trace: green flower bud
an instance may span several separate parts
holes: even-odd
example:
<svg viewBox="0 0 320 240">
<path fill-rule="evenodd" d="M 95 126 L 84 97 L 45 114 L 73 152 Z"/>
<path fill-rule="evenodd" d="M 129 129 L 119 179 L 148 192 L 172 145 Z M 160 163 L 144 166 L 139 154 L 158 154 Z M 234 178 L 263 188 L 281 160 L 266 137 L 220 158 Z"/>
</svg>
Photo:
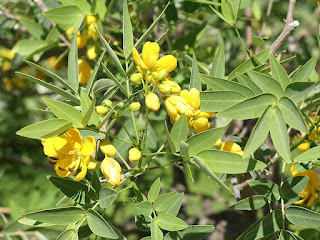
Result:
<svg viewBox="0 0 320 240">
<path fill-rule="evenodd" d="M 105 100 L 104 102 L 107 107 L 112 108 L 112 101 L 110 100 Z"/>
<path fill-rule="evenodd" d="M 130 111 L 134 112 L 140 110 L 141 104 L 138 102 L 134 102 L 130 104 L 129 109 Z"/>
<path fill-rule="evenodd" d="M 132 84 L 136 85 L 137 86 L 141 85 L 143 77 L 144 76 L 140 73 L 134 73 L 136 74 L 132 74 L 130 78 Z"/>
<path fill-rule="evenodd" d="M 97 113 L 102 117 L 104 117 L 108 112 L 109 110 L 105 107 L 100 105 L 95 107 Z"/>
<path fill-rule="evenodd" d="M 122 109 L 124 107 L 124 103 L 123 102 L 119 102 L 121 103 L 118 103 L 117 107 L 120 109 Z"/>
<path fill-rule="evenodd" d="M 163 81 L 167 75 L 168 74 L 166 70 L 162 69 L 164 70 L 160 70 L 157 75 L 157 80 L 159 81 Z"/>
</svg>

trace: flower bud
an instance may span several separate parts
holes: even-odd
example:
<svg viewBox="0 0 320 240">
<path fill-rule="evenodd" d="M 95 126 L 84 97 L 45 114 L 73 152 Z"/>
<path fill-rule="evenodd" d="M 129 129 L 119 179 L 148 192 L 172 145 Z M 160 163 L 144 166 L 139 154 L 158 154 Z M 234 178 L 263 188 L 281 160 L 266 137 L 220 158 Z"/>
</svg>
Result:
<svg viewBox="0 0 320 240">
<path fill-rule="evenodd" d="M 151 92 L 150 94 L 149 92 L 145 100 L 146 106 L 151 110 L 155 112 L 159 110 L 160 106 L 160 103 L 159 98 L 156 94 Z"/>
<path fill-rule="evenodd" d="M 105 107 L 100 105 L 95 107 L 97 113 L 102 117 L 104 117 L 108 112 L 109 110 Z"/>
<path fill-rule="evenodd" d="M 92 46 L 88 48 L 86 54 L 86 55 L 89 60 L 93 60 L 96 59 L 97 55 L 96 51 L 96 47 L 94 46 Z"/>
<path fill-rule="evenodd" d="M 117 152 L 117 151 L 113 145 L 110 140 L 105 140 L 107 139 L 100 141 L 100 149 L 105 155 L 109 157 L 111 156 L 115 156 Z"/>
<path fill-rule="evenodd" d="M 171 91 L 171 87 L 167 84 L 165 82 L 160 84 L 159 83 L 158 90 L 164 95 L 166 95 L 170 93 Z"/>
<path fill-rule="evenodd" d="M 160 70 L 157 75 L 157 80 L 159 81 L 163 81 L 167 75 L 168 74 L 166 70 L 164 69 L 162 70 Z"/>
<path fill-rule="evenodd" d="M 130 111 L 134 112 L 140 110 L 141 104 L 138 102 L 134 102 L 130 104 L 129 109 Z"/>
<path fill-rule="evenodd" d="M 111 158 L 107 157 L 105 157 L 105 158 L 101 163 L 101 171 L 105 177 L 108 183 L 112 186 L 117 186 L 120 184 L 121 178 L 121 167 L 118 162 Z"/>
<path fill-rule="evenodd" d="M 140 73 L 134 73 L 136 74 L 132 74 L 130 78 L 132 84 L 136 85 L 137 86 L 141 85 L 143 77 L 144 76 Z"/>
<path fill-rule="evenodd" d="M 129 151 L 129 157 L 128 157 L 130 162 L 134 163 L 140 160 L 142 155 L 141 154 L 140 150 L 137 148 L 131 148 Z"/>
<path fill-rule="evenodd" d="M 91 75 L 93 71 L 93 70 L 89 64 L 84 60 L 83 59 L 79 59 L 78 61 L 79 73 L 79 83 L 82 84 L 87 84 Z"/>
<path fill-rule="evenodd" d="M 177 83 L 172 81 L 168 81 L 169 86 L 171 86 L 171 93 L 175 94 L 180 93 L 181 89 L 181 88 Z"/>
<path fill-rule="evenodd" d="M 119 102 L 121 103 L 118 103 L 117 107 L 120 109 L 122 109 L 124 107 L 124 103 L 123 102 Z"/>
<path fill-rule="evenodd" d="M 95 169 L 97 164 L 95 160 L 92 156 L 89 156 L 88 158 L 88 162 L 85 164 L 87 164 L 87 168 L 90 170 L 91 170 Z"/>
<path fill-rule="evenodd" d="M 220 150 L 225 151 L 226 151 L 238 154 L 241 156 L 243 156 L 244 153 L 243 152 L 241 148 L 238 144 L 233 142 L 228 141 L 226 142 L 222 142 L 220 149 Z"/>
<path fill-rule="evenodd" d="M 109 108 L 112 108 L 112 101 L 110 100 L 106 100 L 104 101 L 105 105 Z"/>
<path fill-rule="evenodd" d="M 302 143 L 297 147 L 299 151 L 304 152 L 310 149 L 311 143 L 312 142 L 306 142 Z"/>
</svg>

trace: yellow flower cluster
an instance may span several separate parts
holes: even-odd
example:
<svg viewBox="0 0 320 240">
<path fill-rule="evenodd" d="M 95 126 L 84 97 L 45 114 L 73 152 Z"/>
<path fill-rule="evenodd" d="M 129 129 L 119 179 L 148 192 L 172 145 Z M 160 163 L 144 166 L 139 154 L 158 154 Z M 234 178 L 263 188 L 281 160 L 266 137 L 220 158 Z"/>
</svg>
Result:
<svg viewBox="0 0 320 240">
<path fill-rule="evenodd" d="M 51 162 L 55 164 L 54 169 L 59 177 L 66 177 L 74 173 L 79 169 L 82 169 L 76 176 L 76 181 L 82 180 L 86 175 L 88 169 L 93 169 L 96 167 L 96 163 L 93 157 L 90 156 L 95 152 L 96 144 L 95 140 L 92 136 L 88 136 L 83 142 L 79 130 L 74 128 L 70 128 L 66 133 L 54 138 L 42 140 L 42 143 L 44 147 L 44 153 L 51 158 Z"/>
<path fill-rule="evenodd" d="M 153 82 L 155 86 L 154 90 L 157 89 L 164 95 L 173 94 L 165 100 L 165 106 L 169 115 L 175 122 L 184 114 L 186 115 L 189 127 L 194 129 L 197 133 L 210 129 L 210 124 L 208 119 L 215 113 L 200 111 L 200 93 L 197 89 L 193 88 L 190 91 L 186 90 L 181 90 L 180 86 L 167 75 L 177 67 L 177 61 L 175 57 L 171 55 L 164 56 L 158 59 L 160 50 L 159 44 L 151 42 L 146 42 L 143 47 L 142 54 L 142 58 L 134 47 L 133 52 L 133 58 L 137 66 L 138 73 L 131 75 L 131 82 L 135 85 L 140 85 L 143 80 L 147 83 Z M 160 107 L 159 97 L 153 91 L 146 94 L 146 106 L 151 110 L 157 112 Z"/>
<path fill-rule="evenodd" d="M 301 205 L 307 201 L 306 205 L 309 207 L 315 202 L 316 197 L 316 193 L 318 193 L 318 201 L 320 200 L 320 195 L 318 192 L 319 186 L 319 180 L 318 175 L 315 171 L 308 169 L 310 170 L 300 171 L 302 172 L 295 171 L 295 169 L 298 163 L 296 163 L 292 165 L 290 169 L 292 176 L 306 176 L 310 179 L 309 180 L 306 186 L 302 192 L 299 195 L 302 199 L 294 203 L 300 205 Z"/>
<path fill-rule="evenodd" d="M 297 147 L 301 152 L 305 152 L 305 151 L 309 150 L 312 142 L 313 141 L 319 142 L 320 140 L 320 124 L 318 124 L 317 128 L 308 136 L 308 140 L 302 143 Z M 297 140 L 299 140 L 301 137 L 301 135 L 299 134 L 294 138 Z M 311 118 L 314 122 L 314 116 L 311 116 Z M 318 120 L 319 116 L 318 117 L 317 115 L 316 120 Z M 311 126 L 311 124 L 309 124 L 309 129 Z"/>
</svg>

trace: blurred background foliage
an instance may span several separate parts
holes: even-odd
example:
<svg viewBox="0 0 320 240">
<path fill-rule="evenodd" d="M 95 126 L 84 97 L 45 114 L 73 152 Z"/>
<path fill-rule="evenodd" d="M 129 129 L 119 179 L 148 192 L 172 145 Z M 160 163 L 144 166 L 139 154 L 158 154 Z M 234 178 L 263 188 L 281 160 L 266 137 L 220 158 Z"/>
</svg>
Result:
<svg viewBox="0 0 320 240">
<path fill-rule="evenodd" d="M 65 4 L 68 0 L 1 0 L 0 5 L 0 168 L 0 230 L 6 225 L 11 224 L 12 229 L 17 230 L 22 226 L 15 222 L 23 213 L 38 209 L 54 206 L 63 197 L 45 177 L 55 173 L 42 151 L 42 146 L 39 141 L 27 139 L 15 135 L 16 131 L 25 126 L 52 117 L 51 113 L 40 109 L 45 109 L 41 97 L 52 95 L 48 90 L 15 76 L 15 71 L 23 72 L 44 79 L 44 75 L 24 64 L 23 59 L 27 59 L 53 71 L 66 79 L 66 64 L 71 38 L 62 27 L 55 28 L 52 22 L 42 15 L 44 11 Z M 220 19 L 209 7 L 219 8 L 216 0 L 172 0 L 149 40 L 154 41 L 161 38 L 161 52 L 166 52 L 178 58 L 178 67 L 171 75 L 182 88 L 187 88 L 189 84 L 192 56 L 194 52 L 203 73 L 210 68 L 221 39 L 224 41 L 226 52 L 226 70 L 227 74 L 247 58 L 234 29 Z M 138 186 L 143 191 L 147 191 L 156 177 L 161 176 L 162 190 L 169 191 L 185 192 L 184 206 L 180 214 L 190 224 L 213 224 L 217 227 L 226 225 L 223 235 L 227 239 L 232 239 L 252 222 L 240 227 L 235 227 L 239 221 L 246 221 L 236 212 L 227 209 L 234 202 L 226 196 L 213 181 L 196 171 L 192 172 L 195 182 L 191 181 L 189 174 L 171 166 L 148 173 L 138 180 Z M 270 16 L 266 17 L 268 0 L 242 0 L 237 27 L 244 42 L 255 52 L 268 48 L 282 31 L 289 1 L 275 1 Z M 288 73 L 311 57 L 319 57 L 319 31 L 320 7 L 316 0 L 297 1 L 294 17 L 301 24 L 278 51 L 284 59 L 296 55 L 295 60 L 284 66 Z M 100 0 L 94 11 L 99 19 L 98 27 L 120 58 L 125 59 L 122 47 L 122 1 L 108 0 Z M 135 40 L 139 38 L 159 15 L 169 1 L 163 0 L 137 0 L 128 2 Z M 132 220 L 132 205 L 123 203 L 132 202 L 132 197 L 129 193 L 105 212 L 113 223 L 120 227 L 128 239 L 138 239 L 139 233 Z M 166 139 L 163 120 L 169 120 L 165 109 L 161 108 L 159 112 L 151 114 L 150 132 L 152 141 L 147 142 L 149 150 L 157 150 Z M 93 67 L 97 58 L 88 54 L 88 50 L 94 48 L 98 57 L 102 51 L 100 42 L 96 39 L 85 37 L 85 44 L 79 51 L 79 58 L 84 59 Z M 114 145 L 124 157 L 130 146 L 115 140 Z M 116 125 L 112 131 L 120 137 L 127 137 L 121 126 Z M 106 55 L 103 61 L 114 74 L 117 69 Z M 48 236 L 54 237 L 59 231 L 52 230 Z M 97 79 L 107 78 L 101 70 Z M 165 157 L 158 157 L 154 160 L 161 164 Z M 121 101 L 121 94 L 112 100 Z M 302 239 L 314 239 L 312 235 Z M 313 78 L 319 77 L 315 70 Z M 261 31 L 264 21 L 267 25 Z M 47 82 L 53 83 L 48 77 Z M 132 129 L 128 121 L 128 128 Z"/>
</svg>

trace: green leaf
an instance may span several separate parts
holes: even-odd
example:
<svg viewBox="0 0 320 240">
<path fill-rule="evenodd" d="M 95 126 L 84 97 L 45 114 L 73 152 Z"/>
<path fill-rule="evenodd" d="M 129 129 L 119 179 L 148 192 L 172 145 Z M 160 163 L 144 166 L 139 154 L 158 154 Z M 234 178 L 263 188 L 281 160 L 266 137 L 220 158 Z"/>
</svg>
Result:
<svg viewBox="0 0 320 240">
<path fill-rule="evenodd" d="M 51 176 L 49 176 L 48 179 L 63 193 L 69 198 L 73 200 L 77 203 L 83 205 L 93 203 L 97 198 L 96 194 L 86 185 L 81 183 L 82 182 L 77 182 L 71 179 Z"/>
<path fill-rule="evenodd" d="M 159 196 L 154 202 L 153 205 L 154 209 L 158 212 L 163 212 L 167 210 L 174 202 L 176 197 L 176 193 L 174 192 L 170 192 L 172 193 L 167 193 Z"/>
<path fill-rule="evenodd" d="M 84 126 L 93 124 L 94 125 L 98 125 L 98 124 L 100 121 L 100 117 L 94 109 L 95 109 L 95 98 L 93 98 L 93 102 L 83 91 L 80 92 L 81 100 L 81 109 L 83 117 L 83 119 L 81 122 Z"/>
<path fill-rule="evenodd" d="M 65 119 L 72 123 L 72 126 L 76 128 L 80 128 L 84 126 L 83 125 L 81 122 L 81 121 L 83 117 L 81 113 L 77 110 L 68 104 L 51 99 L 47 98 L 42 98 L 42 99 L 44 102 L 50 109 L 53 114 L 59 118 Z"/>
<path fill-rule="evenodd" d="M 22 26 L 33 36 L 37 39 L 41 39 L 45 34 L 45 32 L 42 26 L 38 23 L 34 21 L 27 19 L 20 19 L 19 21 Z"/>
<path fill-rule="evenodd" d="M 208 87 L 218 91 L 218 90 L 235 91 L 236 91 L 243 94 L 243 95 L 247 97 L 251 97 L 255 95 L 250 89 L 236 82 L 231 81 L 214 77 L 213 77 L 209 75 L 200 74 L 201 80 L 208 85 Z"/>
<path fill-rule="evenodd" d="M 118 197 L 118 193 L 114 190 L 107 188 L 103 188 L 100 190 L 99 197 L 99 206 L 102 208 L 106 208 L 112 204 Z"/>
<path fill-rule="evenodd" d="M 99 178 L 99 177 L 96 170 L 93 170 L 92 172 L 92 176 L 90 182 L 91 185 L 93 189 L 96 193 L 98 195 L 97 193 L 100 193 L 101 188 L 101 184 Z M 82 137 L 84 138 L 83 134 L 81 132 Z"/>
<path fill-rule="evenodd" d="M 176 152 L 176 149 L 172 139 L 169 132 L 166 121 L 165 122 L 165 128 L 167 140 L 168 145 L 171 152 L 174 153 Z"/>
<path fill-rule="evenodd" d="M 151 240 L 163 240 L 163 233 L 159 227 L 157 223 L 157 220 L 156 219 L 152 219 L 151 224 L 150 233 L 151 231 Z"/>
<path fill-rule="evenodd" d="M 209 92 L 211 91 L 208 91 L 204 92 L 200 92 L 200 108 L 202 111 L 213 112 L 219 112 L 224 110 L 240 102 L 246 98 L 243 94 L 236 91 L 217 91 Z"/>
<path fill-rule="evenodd" d="M 192 225 L 194 226 L 189 226 L 189 227 L 183 230 L 168 233 L 164 238 L 164 240 L 201 240 L 205 238 L 208 235 L 213 232 L 214 228 L 214 226 L 208 225 Z"/>
<path fill-rule="evenodd" d="M 254 210 L 262 208 L 267 202 L 265 198 L 266 197 L 260 196 L 253 196 L 244 199 L 236 203 L 232 206 L 230 206 L 234 209 L 239 210 Z"/>
<path fill-rule="evenodd" d="M 310 228 L 316 228 L 320 227 L 320 214 L 314 211 L 298 206 L 290 206 L 292 207 L 288 207 L 285 211 L 285 215 L 288 220 L 293 224 L 301 227 Z"/>
<path fill-rule="evenodd" d="M 72 125 L 72 124 L 69 120 L 54 118 L 56 119 L 50 119 L 35 123 L 27 126 L 23 128 L 16 132 L 17 135 L 28 138 L 35 139 L 39 139 L 39 140 L 58 136 L 59 135 L 69 129 Z"/>
<path fill-rule="evenodd" d="M 266 164 L 260 161 L 255 160 L 246 158 L 244 160 L 240 155 L 233 153 L 224 151 L 214 150 L 206 150 L 196 154 L 208 167 L 212 172 L 231 174 L 236 174 L 245 173 L 250 171 L 262 169 L 266 167 Z"/>
<path fill-rule="evenodd" d="M 282 212 L 279 210 L 274 210 L 265 217 L 252 225 L 243 233 L 242 233 L 240 237 L 237 238 L 237 240 L 252 240 L 259 239 L 263 237 L 271 234 L 275 232 L 280 228 L 282 224 L 283 218 Z"/>
<path fill-rule="evenodd" d="M 139 230 L 151 232 L 150 231 L 152 218 L 148 216 L 140 215 L 136 215 L 135 218 L 135 222 L 136 226 Z"/>
<path fill-rule="evenodd" d="M 127 0 L 123 0 L 123 47 L 125 59 L 127 60 L 132 53 L 133 45 L 133 33 L 132 26 L 128 9 L 128 5 Z"/>
<path fill-rule="evenodd" d="M 179 193 L 181 194 L 176 195 L 175 199 L 173 201 L 170 205 L 168 209 L 165 210 L 165 212 L 171 215 L 177 216 L 180 210 L 182 203 L 184 195 L 184 193 Z"/>
<path fill-rule="evenodd" d="M 149 192 L 148 193 L 148 200 L 152 203 L 157 199 L 160 192 L 160 178 L 157 178 L 153 183 L 150 188 Z"/>
<path fill-rule="evenodd" d="M 312 58 L 303 65 L 295 74 L 292 79 L 292 82 L 304 82 L 308 81 L 309 78 L 315 68 L 317 61 L 316 57 Z"/>
<path fill-rule="evenodd" d="M 87 220 L 89 227 L 92 232 L 98 236 L 111 239 L 118 239 L 118 235 L 115 232 L 103 217 L 97 212 L 95 210 L 89 209 L 86 214 L 87 216 Z"/>
<path fill-rule="evenodd" d="M 300 111 L 296 106 L 289 98 L 285 97 L 284 97 L 282 98 L 281 98 L 278 106 L 283 115 L 284 119 L 287 124 L 300 131 L 306 133 L 308 132 L 308 129 L 306 124 Z"/>
<path fill-rule="evenodd" d="M 29 65 L 29 66 L 33 67 L 42 72 L 54 80 L 58 82 L 66 88 L 74 92 L 74 91 L 70 85 L 64 80 L 59 76 L 38 65 L 27 60 L 25 60 L 23 61 Z"/>
<path fill-rule="evenodd" d="M 72 25 L 76 23 L 82 16 L 81 10 L 78 7 L 73 5 L 74 6 L 65 6 L 51 9 L 43 13 L 44 16 L 50 20 L 58 24 L 67 25 Z"/>
<path fill-rule="evenodd" d="M 210 73 L 211 76 L 223 79 L 225 76 L 225 50 L 223 40 L 221 40 L 217 53 L 214 59 Z"/>
<path fill-rule="evenodd" d="M 228 194 L 234 197 L 234 193 L 222 182 L 220 178 L 216 176 L 204 161 L 196 156 L 193 157 L 193 158 L 199 169 L 204 173 L 211 179 L 221 186 Z M 191 161 L 190 163 L 192 163 Z"/>
<path fill-rule="evenodd" d="M 287 231 L 282 230 L 280 235 L 279 240 L 297 240 L 296 236 L 291 232 L 286 230 Z"/>
<path fill-rule="evenodd" d="M 195 88 L 200 91 L 202 91 L 201 80 L 199 76 L 199 69 L 196 57 L 194 53 L 193 54 L 192 69 L 190 81 L 190 87 L 188 88 Z"/>
<path fill-rule="evenodd" d="M 237 78 L 240 84 L 241 84 L 248 87 L 249 88 L 257 95 L 261 94 L 263 93 L 261 89 L 249 78 L 244 75 L 237 73 L 236 74 Z"/>
<path fill-rule="evenodd" d="M 306 162 L 315 161 L 319 160 L 320 154 L 320 146 L 316 146 L 318 147 L 314 147 L 305 152 L 302 153 L 293 159 L 294 162 Z"/>
<path fill-rule="evenodd" d="M 170 135 L 173 143 L 177 152 L 180 150 L 180 142 L 182 141 L 187 141 L 188 131 L 187 119 L 184 113 L 174 125 L 171 131 Z"/>
<path fill-rule="evenodd" d="M 102 63 L 102 65 L 104 69 L 105 70 L 107 75 L 110 79 L 114 81 L 114 82 L 120 90 L 122 92 L 123 92 L 128 98 L 129 94 L 125 88 L 124 88 L 122 83 L 108 70 L 106 66 Z"/>
<path fill-rule="evenodd" d="M 72 5 L 77 6 L 83 13 L 88 14 L 90 13 L 91 7 L 89 3 L 85 0 L 59 0 L 62 4 L 63 6 L 67 6 Z"/>
<path fill-rule="evenodd" d="M 290 84 L 289 84 L 285 90 L 285 96 L 286 96 L 291 99 L 294 103 L 297 103 L 305 99 L 314 88 L 316 86 L 315 83 L 311 82 L 294 82 Z"/>
<path fill-rule="evenodd" d="M 144 44 L 149 35 L 150 35 L 155 27 L 156 27 L 162 16 L 165 12 L 170 3 L 171 2 L 168 2 L 164 9 L 162 11 L 159 15 L 153 22 L 149 27 L 139 39 L 134 46 L 136 48 L 138 48 L 142 46 L 142 44 Z"/>
<path fill-rule="evenodd" d="M 90 77 L 86 86 L 86 91 L 85 89 L 86 94 L 90 94 L 94 85 L 96 76 L 97 76 L 97 73 L 100 67 L 101 61 L 102 61 L 106 51 L 104 49 L 100 56 L 97 62 L 96 63 L 92 73 L 90 76 Z"/>
<path fill-rule="evenodd" d="M 222 14 L 224 17 L 225 21 L 229 24 L 233 26 L 235 22 L 235 19 L 233 15 L 233 10 L 231 5 L 229 1 L 227 0 L 222 0 L 221 3 L 221 8 Z"/>
<path fill-rule="evenodd" d="M 186 159 L 187 163 L 190 159 L 189 153 L 188 148 L 189 150 L 189 145 L 183 141 L 181 141 L 180 144 L 180 151 L 181 155 L 185 161 Z"/>
<path fill-rule="evenodd" d="M 264 64 L 267 60 L 269 56 L 270 49 L 265 49 L 254 56 L 254 58 L 252 57 L 240 65 L 234 70 L 232 71 L 228 77 L 229 80 L 231 80 L 236 77 L 236 73 L 243 74 L 247 72 L 249 70 L 253 69 L 258 66 Z"/>
<path fill-rule="evenodd" d="M 290 162 L 290 158 L 291 158 L 290 154 L 289 139 L 287 131 L 287 128 L 282 114 L 279 108 L 278 107 L 274 107 L 271 111 L 270 130 L 270 134 L 274 145 L 276 149 L 279 154 L 286 162 Z"/>
<path fill-rule="evenodd" d="M 254 45 L 257 46 L 262 46 L 265 42 L 263 39 L 257 36 L 253 36 L 252 39 Z"/>
<path fill-rule="evenodd" d="M 74 37 L 72 42 L 68 57 L 68 67 L 67 71 L 68 79 L 70 85 L 73 89 L 75 93 L 76 92 L 78 91 L 79 83 L 79 76 L 78 57 L 77 38 L 78 37 Z"/>
<path fill-rule="evenodd" d="M 12 50 L 13 50 L 13 52 L 17 53 L 20 55 L 27 56 L 41 49 L 47 45 L 45 41 L 41 40 L 33 40 L 26 39 L 22 40 L 19 40 L 14 46 Z"/>
<path fill-rule="evenodd" d="M 85 215 L 85 213 L 81 208 L 72 206 L 72 207 L 55 208 L 51 209 L 47 209 L 39 211 L 28 213 L 24 215 L 23 216 L 23 217 L 41 222 L 60 225 L 67 225 L 71 223 L 74 223 L 82 219 Z"/>
<path fill-rule="evenodd" d="M 253 130 L 252 131 L 250 136 L 246 144 L 244 151 L 244 156 L 242 157 L 248 157 L 253 153 L 262 145 L 266 138 L 269 132 L 270 126 L 270 119 L 271 115 L 270 115 L 272 107 L 268 106 L 265 111 L 257 122 Z"/>
<path fill-rule="evenodd" d="M 249 76 L 258 87 L 265 93 L 269 93 L 274 95 L 278 97 L 282 97 L 284 94 L 284 92 L 280 84 L 275 80 L 269 76 L 268 75 L 253 71 L 248 71 L 248 74 Z"/>
<path fill-rule="evenodd" d="M 268 199 L 275 202 L 279 200 L 280 199 L 280 195 L 279 188 L 277 184 L 272 182 L 259 180 L 256 180 L 249 182 L 249 186 L 258 193 L 263 195 Z"/>
<path fill-rule="evenodd" d="M 277 80 L 284 90 L 290 83 L 290 80 L 285 70 L 284 69 L 275 57 L 271 54 L 270 53 L 270 58 L 269 56 L 270 62 L 271 72 L 274 79 Z"/>
<path fill-rule="evenodd" d="M 153 204 L 149 201 L 143 201 L 136 205 L 136 215 L 141 214 L 145 216 L 149 216 L 151 215 L 153 210 L 152 205 Z"/>
<path fill-rule="evenodd" d="M 126 74 L 121 64 L 119 59 L 116 54 L 112 49 L 108 43 L 104 38 L 95 25 L 94 26 L 99 37 L 103 45 L 106 49 L 113 61 L 113 62 L 116 66 L 121 74 L 124 78 L 127 78 Z"/>
<path fill-rule="evenodd" d="M 281 190 L 281 195 L 286 199 L 291 199 L 297 197 L 303 191 L 307 184 L 309 180 L 310 179 L 306 176 L 295 176 L 297 177 L 293 177 L 286 180 L 281 187 L 280 192 Z"/>
<path fill-rule="evenodd" d="M 231 4 L 234 18 L 234 22 L 236 22 L 238 16 L 238 12 L 241 2 L 241 0 L 228 0 L 230 3 Z"/>
<path fill-rule="evenodd" d="M 274 95 L 265 93 L 260 95 L 259 95 L 245 100 L 239 103 L 234 105 L 231 107 L 217 114 L 218 118 L 219 117 L 234 119 L 249 119 L 256 118 L 260 117 L 268 106 L 272 104 L 276 103 L 276 98 Z"/>
<path fill-rule="evenodd" d="M 66 230 L 59 235 L 56 239 L 57 240 L 78 240 L 78 233 L 73 229 L 70 229 Z"/>
<path fill-rule="evenodd" d="M 161 213 L 163 214 L 159 214 L 156 219 L 158 226 L 164 230 L 171 231 L 176 231 L 184 229 L 188 227 L 188 226 L 184 221 L 179 218 L 172 215 L 165 213 Z"/>
<path fill-rule="evenodd" d="M 222 14 L 211 6 L 209 6 L 214 13 L 221 19 L 227 23 L 230 24 L 228 22 Z"/>
<path fill-rule="evenodd" d="M 189 146 L 189 155 L 192 156 L 196 155 L 200 152 L 204 150 L 212 148 L 215 143 L 217 142 L 224 132 L 225 131 L 225 127 L 220 127 L 222 128 L 215 128 L 196 134 L 189 138 L 186 142 Z"/>
<path fill-rule="evenodd" d="M 73 95 L 68 92 L 53 85 L 44 81 L 26 74 L 18 72 L 16 72 L 16 75 L 23 78 L 31 81 L 37 84 L 39 84 L 56 93 L 66 98 L 71 100 L 73 102 L 77 104 L 80 104 L 80 100 Z"/>
<path fill-rule="evenodd" d="M 93 86 L 93 90 L 92 90 L 94 94 L 96 94 L 103 91 L 107 90 L 108 93 L 108 90 L 113 89 L 116 87 L 115 82 L 110 79 L 100 79 L 96 81 Z"/>
<path fill-rule="evenodd" d="M 107 10 L 106 4 L 105 0 L 93 0 L 92 4 L 91 5 L 91 12 L 95 14 L 101 21 L 104 21 L 106 16 Z"/>
</svg>

